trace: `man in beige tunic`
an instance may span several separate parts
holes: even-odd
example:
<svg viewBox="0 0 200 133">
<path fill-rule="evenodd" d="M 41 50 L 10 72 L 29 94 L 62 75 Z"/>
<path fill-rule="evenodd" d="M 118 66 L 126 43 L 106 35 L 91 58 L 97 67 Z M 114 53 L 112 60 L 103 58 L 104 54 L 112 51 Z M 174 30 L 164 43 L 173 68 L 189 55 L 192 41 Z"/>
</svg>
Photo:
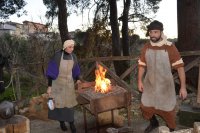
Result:
<svg viewBox="0 0 200 133">
<path fill-rule="evenodd" d="M 168 41 L 166 37 L 163 33 L 163 24 L 156 20 L 152 22 L 147 27 L 147 36 L 150 36 L 150 41 L 144 45 L 143 49 L 141 50 L 141 54 L 138 61 L 138 88 L 141 93 L 142 91 L 141 104 L 141 110 L 143 114 L 144 118 L 150 120 L 149 126 L 145 129 L 144 133 L 148 133 L 159 126 L 158 122 L 155 115 L 161 116 L 165 121 L 170 130 L 170 131 L 174 131 L 176 127 L 175 118 L 175 113 L 176 97 L 174 81 L 172 76 L 171 69 L 174 69 L 178 71 L 180 82 L 180 90 L 179 94 L 182 99 L 186 99 L 187 95 L 185 80 L 184 63 L 175 45 Z M 146 74 L 143 83 L 142 81 L 145 70 L 146 70 Z"/>
</svg>

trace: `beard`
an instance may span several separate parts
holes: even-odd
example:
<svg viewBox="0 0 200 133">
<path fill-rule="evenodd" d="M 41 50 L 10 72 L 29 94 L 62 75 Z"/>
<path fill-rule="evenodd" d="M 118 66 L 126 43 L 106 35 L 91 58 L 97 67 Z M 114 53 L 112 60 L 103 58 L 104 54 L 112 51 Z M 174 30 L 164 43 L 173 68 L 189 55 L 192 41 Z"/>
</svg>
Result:
<svg viewBox="0 0 200 133">
<path fill-rule="evenodd" d="M 150 40 L 154 43 L 156 43 L 160 41 L 161 40 L 161 36 L 157 37 L 150 37 Z"/>
</svg>

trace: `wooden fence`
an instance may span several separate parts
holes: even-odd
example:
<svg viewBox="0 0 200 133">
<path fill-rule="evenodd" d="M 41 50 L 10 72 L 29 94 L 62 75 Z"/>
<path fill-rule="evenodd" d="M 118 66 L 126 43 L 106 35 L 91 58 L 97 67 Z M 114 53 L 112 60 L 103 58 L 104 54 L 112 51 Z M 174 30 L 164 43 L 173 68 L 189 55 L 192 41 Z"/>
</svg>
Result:
<svg viewBox="0 0 200 133">
<path fill-rule="evenodd" d="M 138 57 L 134 56 L 116 56 L 114 57 L 97 57 L 85 59 L 79 59 L 79 62 L 85 64 L 83 63 L 87 63 L 91 62 L 93 64 L 92 65 L 86 72 L 81 75 L 83 75 L 83 79 L 87 79 L 87 78 L 92 72 L 93 74 L 96 67 L 96 64 L 97 62 L 105 68 L 107 69 L 107 74 L 111 76 L 111 78 L 115 80 L 117 84 L 126 89 L 132 92 L 133 96 L 138 96 L 139 92 L 138 93 L 137 88 L 133 89 L 133 84 L 137 84 L 132 82 L 131 83 L 127 83 L 124 79 L 133 72 L 136 74 L 137 70 L 137 64 Z M 132 64 L 124 73 L 119 76 L 116 75 L 113 70 L 106 66 L 104 62 L 122 61 L 126 61 L 124 60 L 135 61 L 136 63 Z M 182 57 L 194 56 L 197 58 L 195 59 L 185 66 L 185 73 L 194 67 L 198 66 L 200 70 L 200 51 L 188 51 L 186 52 L 182 52 L 180 53 Z M 14 72 L 12 76 L 16 83 L 16 85 L 12 88 L 14 88 L 17 94 L 16 95 L 16 100 L 21 100 L 20 78 L 20 74 L 21 74 L 19 65 L 13 65 Z M 33 79 L 37 81 L 37 84 L 31 88 L 28 95 L 31 95 L 31 92 L 38 91 L 37 87 L 42 85 L 44 86 L 46 85 L 44 81 L 45 80 L 41 78 L 29 73 L 30 72 L 23 72 L 25 73 L 31 77 Z M 189 85 L 187 85 L 187 89 L 197 94 L 197 103 L 200 103 L 200 71 L 199 72 L 198 87 L 197 89 L 192 87 Z M 174 78 L 175 82 L 179 84 L 178 75 L 176 72 L 174 75 Z M 37 65 L 48 64 L 45 62 L 46 63 L 42 62 L 38 63 L 32 63 L 29 65 L 34 65 L 39 66 Z"/>
<path fill-rule="evenodd" d="M 128 84 L 125 80 L 124 82 L 124 78 L 131 74 L 130 73 L 136 70 L 137 72 L 137 64 L 132 64 L 122 75 L 118 76 L 109 68 L 102 62 L 111 61 L 119 61 L 128 60 L 137 61 L 138 59 L 138 57 L 130 56 L 117 56 L 113 57 L 97 57 L 86 59 L 80 59 L 80 62 L 84 63 L 85 62 L 93 62 L 93 64 L 87 72 L 83 74 L 83 79 L 85 79 L 95 70 L 96 66 L 97 63 L 103 66 L 107 71 L 108 75 L 110 75 L 118 84 L 126 89 L 131 90 L 133 95 L 136 96 L 140 93 L 137 90 L 133 89 L 132 85 Z M 193 92 L 197 93 L 197 103 L 200 103 L 200 51 L 189 51 L 185 52 L 180 52 L 180 53 L 183 58 L 186 57 L 193 56 L 197 57 L 185 66 L 185 72 L 187 72 L 193 68 L 197 66 L 199 67 L 199 73 L 198 84 L 198 88 L 191 87 L 190 85 L 186 85 L 186 88 Z M 174 79 L 177 84 L 181 84 L 180 83 L 178 79 L 178 74 L 177 72 L 173 75 L 174 77 Z"/>
</svg>

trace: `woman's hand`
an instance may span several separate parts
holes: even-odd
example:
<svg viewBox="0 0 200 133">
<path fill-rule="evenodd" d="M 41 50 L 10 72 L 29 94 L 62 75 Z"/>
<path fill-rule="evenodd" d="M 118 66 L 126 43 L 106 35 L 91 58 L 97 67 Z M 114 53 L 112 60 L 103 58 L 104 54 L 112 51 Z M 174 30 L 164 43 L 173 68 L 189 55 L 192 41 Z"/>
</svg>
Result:
<svg viewBox="0 0 200 133">
<path fill-rule="evenodd" d="M 81 80 L 77 80 L 76 84 L 80 84 L 81 82 Z"/>
<path fill-rule="evenodd" d="M 49 97 L 51 94 L 51 87 L 50 85 L 47 89 L 47 93 Z"/>
<path fill-rule="evenodd" d="M 77 90 L 78 92 L 81 82 L 82 84 L 81 80 L 77 80 L 75 84 L 75 90 Z"/>
</svg>

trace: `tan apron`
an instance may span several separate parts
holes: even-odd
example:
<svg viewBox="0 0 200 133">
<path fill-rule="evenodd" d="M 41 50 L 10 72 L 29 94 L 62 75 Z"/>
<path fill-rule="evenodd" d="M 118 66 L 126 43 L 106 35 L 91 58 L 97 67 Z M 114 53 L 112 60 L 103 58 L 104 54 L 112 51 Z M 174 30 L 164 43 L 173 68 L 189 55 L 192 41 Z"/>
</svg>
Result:
<svg viewBox="0 0 200 133">
<path fill-rule="evenodd" d="M 147 72 L 144 81 L 144 90 L 142 94 L 142 103 L 144 106 L 151 107 L 155 107 L 155 109 L 158 109 L 166 111 L 170 111 L 174 109 L 176 102 L 176 96 L 174 82 L 173 77 L 171 71 L 171 66 L 169 60 L 168 52 L 165 50 L 157 50 L 147 49 L 145 57 L 146 59 L 147 68 Z"/>
<path fill-rule="evenodd" d="M 72 55 L 71 54 L 72 60 L 63 60 L 63 53 L 62 53 L 59 70 L 59 74 L 56 80 L 53 80 L 52 85 L 52 90 L 51 97 L 54 98 L 55 102 L 55 107 L 58 108 L 62 108 L 66 107 L 70 108 L 76 106 L 77 104 L 75 92 L 74 86 L 74 82 L 72 76 L 72 70 L 74 62 L 73 59 Z"/>
</svg>

